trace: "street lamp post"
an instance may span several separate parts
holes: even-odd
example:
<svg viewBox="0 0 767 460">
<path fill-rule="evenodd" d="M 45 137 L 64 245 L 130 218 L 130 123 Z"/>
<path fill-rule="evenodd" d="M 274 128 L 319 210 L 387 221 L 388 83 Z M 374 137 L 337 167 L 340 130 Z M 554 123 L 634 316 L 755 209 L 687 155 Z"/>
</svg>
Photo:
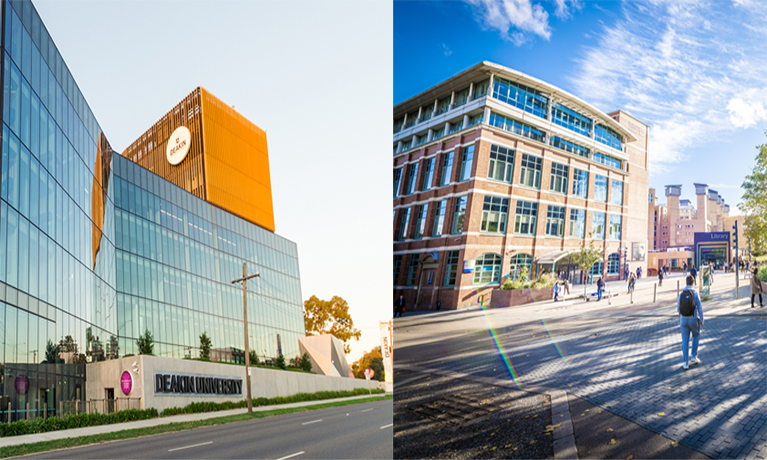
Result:
<svg viewBox="0 0 767 460">
<path fill-rule="evenodd" d="M 245 353 L 246 375 L 247 399 L 247 403 L 248 413 L 252 413 L 251 384 L 249 349 L 248 327 L 247 306 L 247 280 L 256 277 L 260 277 L 259 272 L 251 275 L 247 275 L 246 267 L 246 263 L 243 263 L 243 277 L 232 281 L 231 284 L 242 282 L 243 287 L 244 311 L 244 321 Z"/>
</svg>

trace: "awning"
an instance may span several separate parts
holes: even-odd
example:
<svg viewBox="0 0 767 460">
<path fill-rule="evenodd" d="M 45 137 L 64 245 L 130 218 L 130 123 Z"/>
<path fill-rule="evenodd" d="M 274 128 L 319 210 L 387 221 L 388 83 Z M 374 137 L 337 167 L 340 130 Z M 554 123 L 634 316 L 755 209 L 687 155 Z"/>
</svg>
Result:
<svg viewBox="0 0 767 460">
<path fill-rule="evenodd" d="M 558 261 L 570 255 L 578 252 L 578 250 L 559 250 L 550 252 L 544 255 L 537 260 L 537 265 L 554 265 Z"/>
</svg>

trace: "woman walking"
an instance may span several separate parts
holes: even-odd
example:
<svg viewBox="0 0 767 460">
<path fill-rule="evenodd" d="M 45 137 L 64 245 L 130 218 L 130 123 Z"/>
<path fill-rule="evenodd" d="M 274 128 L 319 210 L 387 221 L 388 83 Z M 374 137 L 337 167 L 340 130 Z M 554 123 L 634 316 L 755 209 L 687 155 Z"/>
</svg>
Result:
<svg viewBox="0 0 767 460">
<path fill-rule="evenodd" d="M 755 308 L 754 300 L 757 294 L 759 298 L 760 307 L 764 307 L 762 296 L 764 292 L 764 287 L 762 282 L 758 277 L 758 269 L 754 269 L 750 284 L 751 290 L 751 308 Z"/>
</svg>

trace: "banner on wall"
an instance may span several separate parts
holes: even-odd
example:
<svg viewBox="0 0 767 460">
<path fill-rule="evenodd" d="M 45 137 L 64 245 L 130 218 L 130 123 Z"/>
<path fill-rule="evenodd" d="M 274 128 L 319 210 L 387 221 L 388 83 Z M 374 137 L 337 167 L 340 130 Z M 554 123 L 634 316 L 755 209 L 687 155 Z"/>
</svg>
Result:
<svg viewBox="0 0 767 460">
<path fill-rule="evenodd" d="M 385 390 L 390 393 L 393 389 L 393 355 L 392 332 L 392 320 L 387 321 L 379 321 L 379 327 L 381 338 L 381 350 L 385 374 Z"/>
</svg>

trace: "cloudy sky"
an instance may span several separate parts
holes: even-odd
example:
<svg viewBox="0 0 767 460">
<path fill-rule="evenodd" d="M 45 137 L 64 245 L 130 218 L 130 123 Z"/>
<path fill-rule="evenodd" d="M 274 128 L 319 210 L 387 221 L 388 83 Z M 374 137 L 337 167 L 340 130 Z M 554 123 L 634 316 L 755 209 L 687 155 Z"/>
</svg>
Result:
<svg viewBox="0 0 767 460">
<path fill-rule="evenodd" d="M 196 87 L 201 85 L 267 132 L 276 232 L 298 244 L 303 300 L 315 295 L 326 300 L 337 294 L 348 301 L 355 325 L 363 331 L 362 340 L 351 347 L 350 362 L 379 344 L 378 321 L 391 318 L 390 165 L 392 77 L 392 6 L 390 2 L 320 1 L 90 1 L 34 0 L 41 17 L 112 146 L 120 152 Z"/>
<path fill-rule="evenodd" d="M 665 184 L 682 184 L 682 198 L 695 199 L 693 183 L 707 183 L 723 196 L 734 212 L 741 197 L 741 183 L 753 164 L 757 145 L 767 142 L 764 132 L 767 127 L 767 23 L 767 11 L 755 1 L 591 1 L 471 0 L 463 2 L 394 2 L 394 104 L 400 102 L 481 61 L 489 60 L 534 76 L 574 94 L 607 112 L 622 108 L 651 127 L 650 161 L 651 167 L 650 187 L 656 188 L 662 202 Z"/>
</svg>

